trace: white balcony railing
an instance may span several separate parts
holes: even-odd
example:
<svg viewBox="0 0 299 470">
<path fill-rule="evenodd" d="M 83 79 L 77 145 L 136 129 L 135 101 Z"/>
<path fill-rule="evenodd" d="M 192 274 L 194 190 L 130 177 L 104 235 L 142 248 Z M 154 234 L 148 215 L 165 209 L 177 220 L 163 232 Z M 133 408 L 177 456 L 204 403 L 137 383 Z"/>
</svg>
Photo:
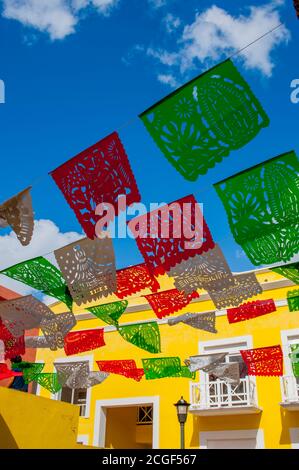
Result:
<svg viewBox="0 0 299 470">
<path fill-rule="evenodd" d="M 293 376 L 284 376 L 281 378 L 282 382 L 282 393 L 283 403 L 291 403 L 298 402 L 299 404 L 299 380 L 297 379 Z"/>
<path fill-rule="evenodd" d="M 221 380 L 211 381 L 202 381 L 199 383 L 191 383 L 191 405 L 190 410 L 207 410 L 240 407 L 257 407 L 255 388 L 255 383 L 249 376 L 241 379 L 239 385 L 231 385 Z"/>
</svg>

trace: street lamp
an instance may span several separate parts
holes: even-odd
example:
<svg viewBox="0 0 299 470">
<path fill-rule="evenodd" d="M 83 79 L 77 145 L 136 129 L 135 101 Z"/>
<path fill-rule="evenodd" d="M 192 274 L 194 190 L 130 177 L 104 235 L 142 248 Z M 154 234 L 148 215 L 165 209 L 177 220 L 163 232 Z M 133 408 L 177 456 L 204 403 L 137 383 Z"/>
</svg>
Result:
<svg viewBox="0 0 299 470">
<path fill-rule="evenodd" d="M 189 403 L 184 400 L 183 396 L 181 396 L 181 399 L 176 403 L 173 405 L 176 407 L 177 411 L 178 420 L 180 424 L 180 433 L 181 449 L 185 448 L 184 426 L 187 419 L 188 409 L 190 405 Z"/>
</svg>

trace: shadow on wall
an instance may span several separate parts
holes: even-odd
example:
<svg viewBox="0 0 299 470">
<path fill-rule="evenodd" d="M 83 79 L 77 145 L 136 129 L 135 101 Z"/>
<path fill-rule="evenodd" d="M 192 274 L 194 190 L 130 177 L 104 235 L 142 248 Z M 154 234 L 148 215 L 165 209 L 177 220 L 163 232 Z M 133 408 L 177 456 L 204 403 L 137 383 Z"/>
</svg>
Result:
<svg viewBox="0 0 299 470">
<path fill-rule="evenodd" d="M 290 443 L 290 433 L 289 429 L 292 428 L 299 428 L 299 411 L 289 411 L 283 408 L 281 408 L 280 412 L 281 418 L 282 430 L 280 438 L 280 441 L 279 441 L 281 445 L 289 445 Z"/>
<path fill-rule="evenodd" d="M 10 430 L 1 415 L 0 416 L 0 449 L 18 449 L 18 446 Z"/>
</svg>

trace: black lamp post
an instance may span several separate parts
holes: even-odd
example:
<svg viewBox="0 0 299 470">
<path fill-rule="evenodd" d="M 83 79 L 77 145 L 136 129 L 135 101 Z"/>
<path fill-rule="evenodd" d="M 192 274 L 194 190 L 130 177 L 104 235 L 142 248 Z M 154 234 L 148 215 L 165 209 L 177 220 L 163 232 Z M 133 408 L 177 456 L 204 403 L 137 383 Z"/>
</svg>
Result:
<svg viewBox="0 0 299 470">
<path fill-rule="evenodd" d="M 184 429 L 185 423 L 187 419 L 188 409 L 190 405 L 189 403 L 184 400 L 183 395 L 180 400 L 176 403 L 173 405 L 176 407 L 177 411 L 178 420 L 180 424 L 180 440 L 181 444 L 180 448 L 183 449 L 185 448 L 185 442 Z"/>
</svg>

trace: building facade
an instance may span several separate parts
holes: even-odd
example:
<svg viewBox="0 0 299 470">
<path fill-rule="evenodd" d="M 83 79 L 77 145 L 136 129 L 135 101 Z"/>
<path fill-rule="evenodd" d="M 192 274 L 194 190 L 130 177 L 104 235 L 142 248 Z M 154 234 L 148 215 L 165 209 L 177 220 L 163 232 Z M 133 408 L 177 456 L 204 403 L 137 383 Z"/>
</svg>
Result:
<svg viewBox="0 0 299 470">
<path fill-rule="evenodd" d="M 275 312 L 250 320 L 229 325 L 225 310 L 216 312 L 216 334 L 205 332 L 181 323 L 170 327 L 165 319 L 159 321 L 142 295 L 150 293 L 145 291 L 128 299 L 130 304 L 120 320 L 120 324 L 131 324 L 144 321 L 157 320 L 160 328 L 162 353 L 157 355 L 150 354 L 125 341 L 112 326 L 105 325 L 97 318 L 82 308 L 76 307 L 74 311 L 78 321 L 74 331 L 105 327 L 105 347 L 74 356 L 66 357 L 63 350 L 53 351 L 46 349 L 37 350 L 36 360 L 45 362 L 45 372 L 55 372 L 53 363 L 80 360 L 88 360 L 91 370 L 98 370 L 96 360 L 134 359 L 138 367 L 142 367 L 142 358 L 179 356 L 182 362 L 191 355 L 219 352 L 227 352 L 226 361 L 243 362 L 239 350 L 281 344 L 284 356 L 284 377 L 249 377 L 244 367 L 239 386 L 231 386 L 204 373 L 197 373 L 195 381 L 185 378 L 168 378 L 152 380 L 143 379 L 139 382 L 112 373 L 102 384 L 87 390 L 70 391 L 64 388 L 55 396 L 37 386 L 36 394 L 76 404 L 80 407 L 80 417 L 78 442 L 99 447 L 116 448 L 179 448 L 180 432 L 174 404 L 182 396 L 191 404 L 185 429 L 186 448 L 299 448 L 299 380 L 293 376 L 291 364 L 288 356 L 291 344 L 299 343 L 299 314 L 288 310 L 287 292 L 296 286 L 289 280 L 269 270 L 256 270 L 257 278 L 263 289 L 262 294 L 249 300 L 264 299 L 274 299 L 277 308 Z M 214 304 L 203 290 L 199 297 L 178 313 L 215 311 Z M 165 276 L 159 278 L 161 290 L 173 288 L 172 279 Z M 59 313 L 65 311 L 64 305 L 57 303 L 52 306 L 54 312 Z M 119 300 L 112 296 L 101 303 Z"/>
</svg>

